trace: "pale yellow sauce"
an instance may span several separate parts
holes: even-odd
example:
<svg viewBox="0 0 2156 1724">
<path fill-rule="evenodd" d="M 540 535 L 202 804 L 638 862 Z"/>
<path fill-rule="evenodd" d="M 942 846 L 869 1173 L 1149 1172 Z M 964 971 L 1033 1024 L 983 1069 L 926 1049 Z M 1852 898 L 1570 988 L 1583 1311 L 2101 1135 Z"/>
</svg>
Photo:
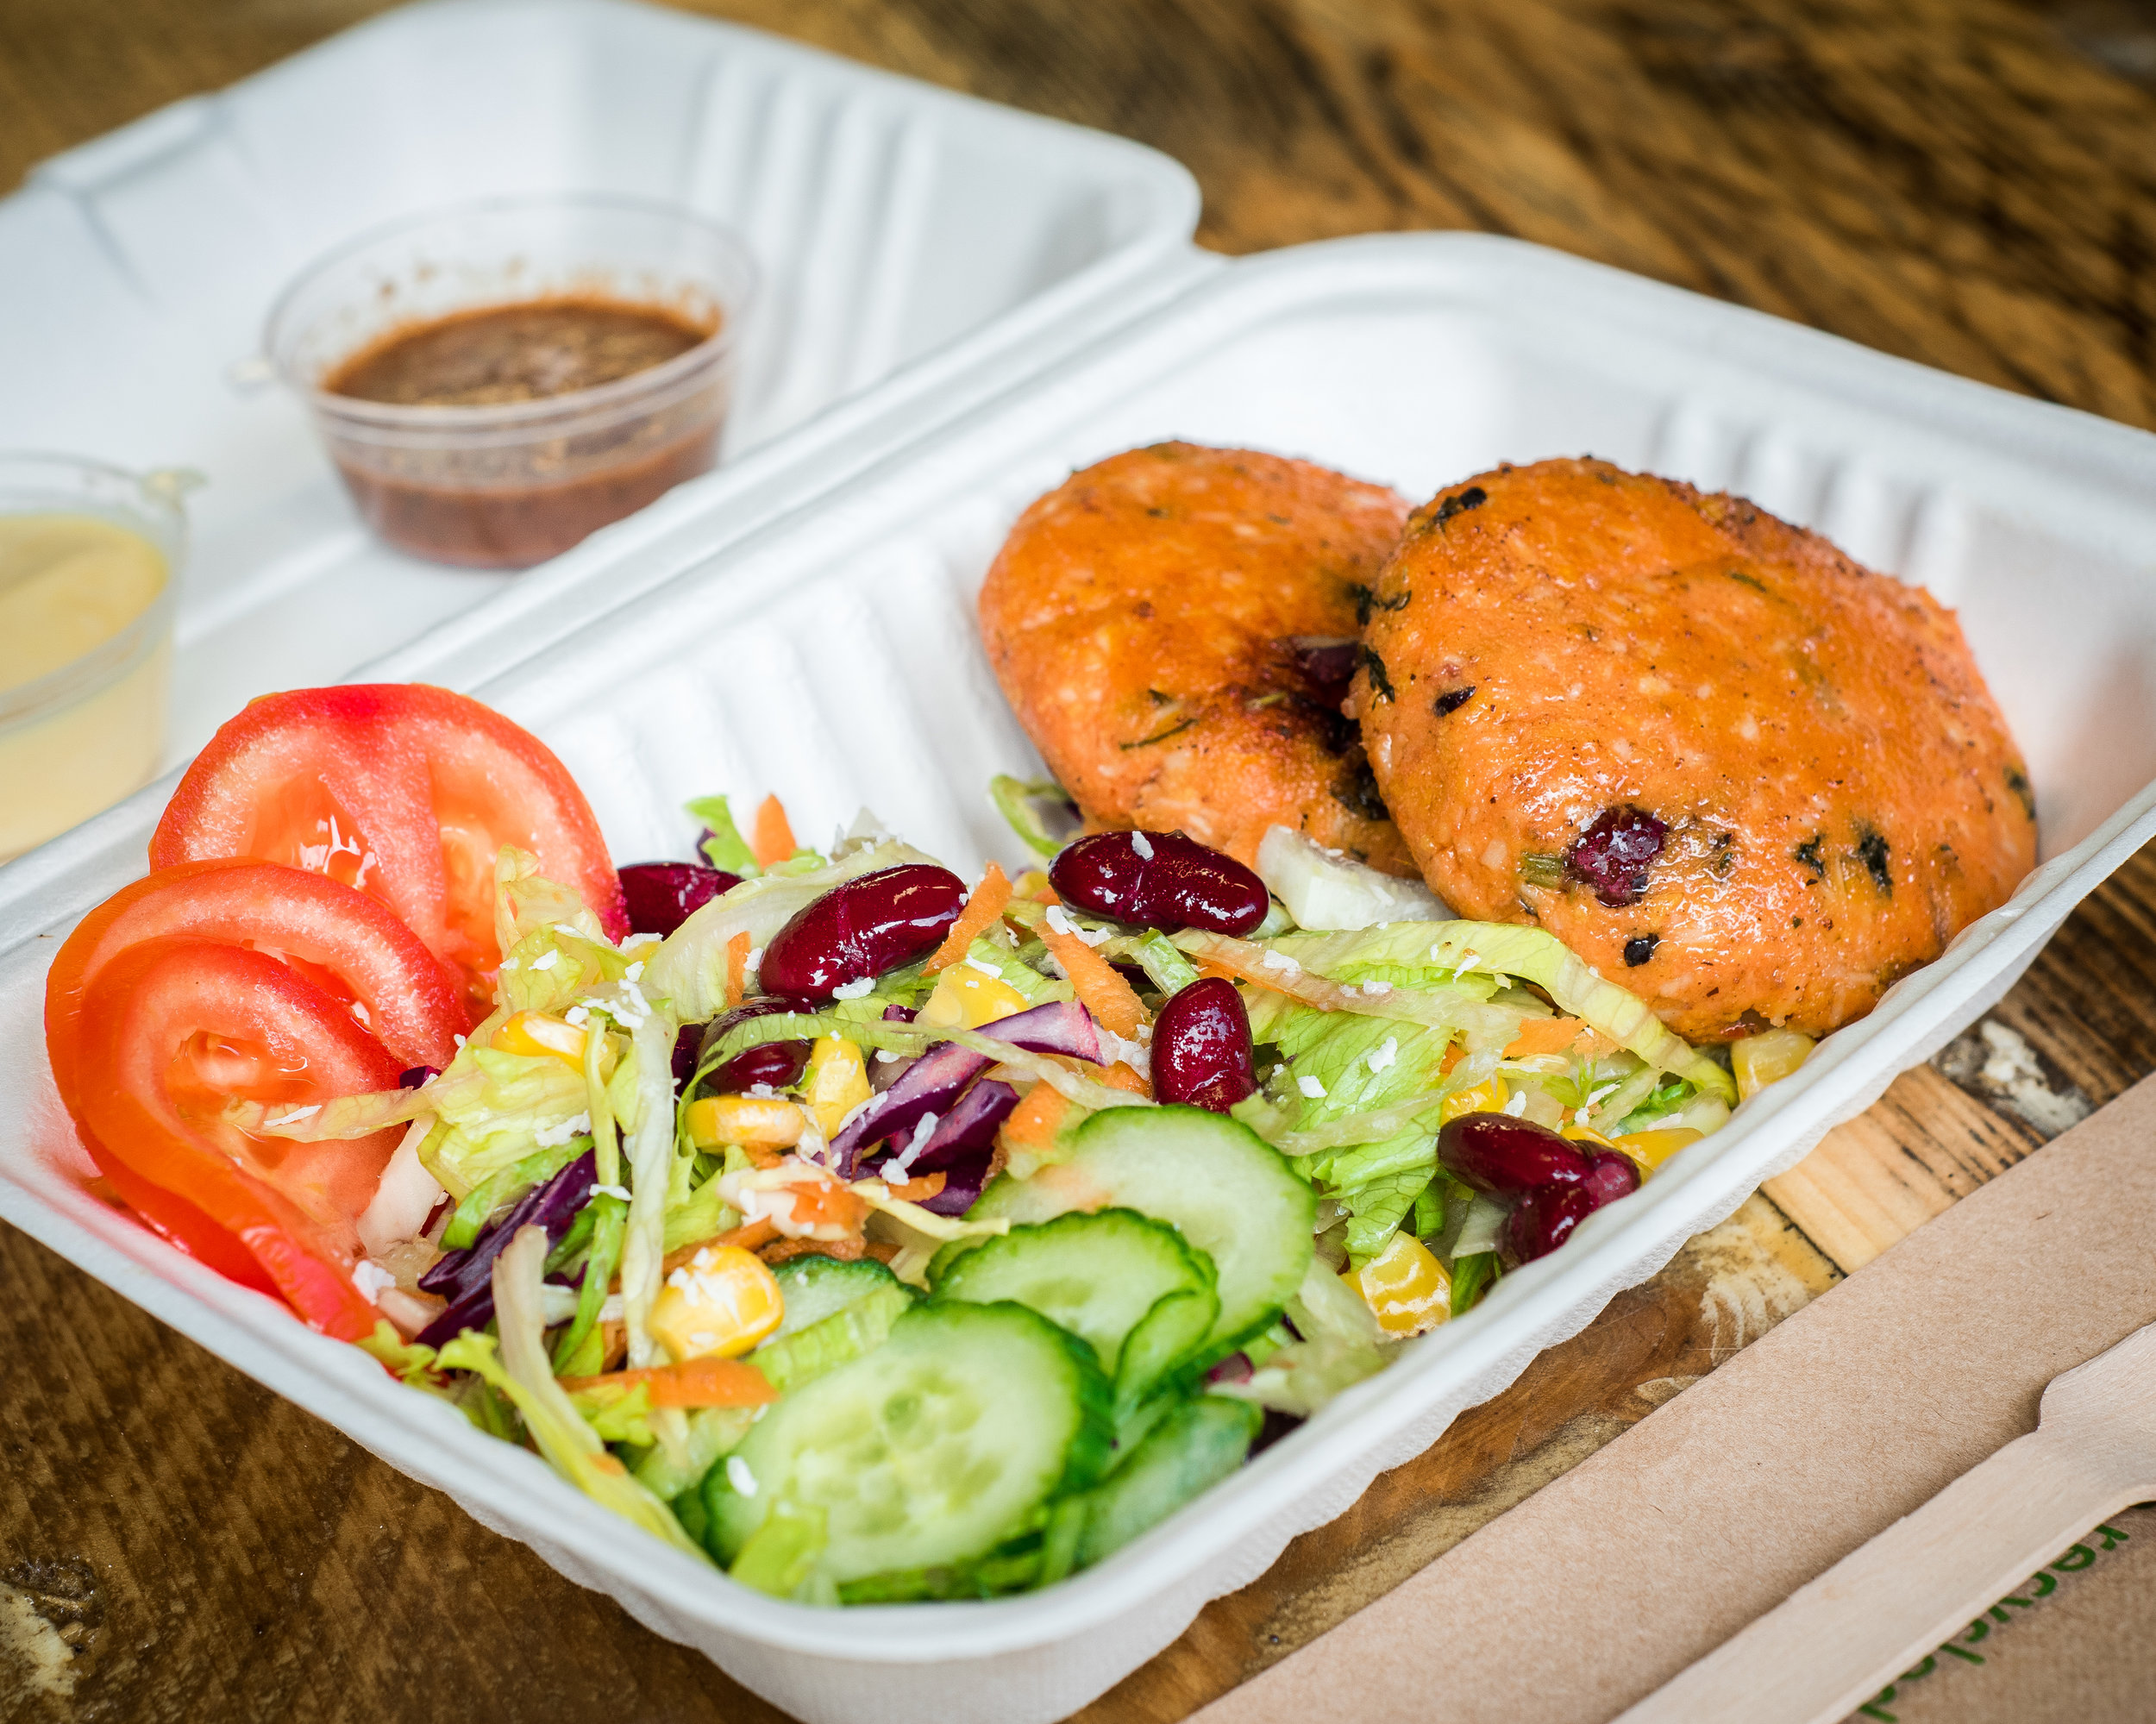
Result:
<svg viewBox="0 0 2156 1724">
<path fill-rule="evenodd" d="M 154 603 L 170 579 L 166 558 L 149 540 L 111 521 L 85 514 L 0 514 L 0 696 L 63 668 L 115 639 Z M 168 637 L 112 681 L 85 686 L 79 698 L 45 715 L 0 724 L 0 861 L 44 841 L 125 796 L 153 776 L 162 743 L 170 653 Z"/>
<path fill-rule="evenodd" d="M 145 538 L 116 523 L 93 517 L 56 513 L 0 516 L 0 691 L 13 689 L 70 663 L 116 636 L 153 603 L 166 584 L 168 572 L 164 555 Z"/>
</svg>

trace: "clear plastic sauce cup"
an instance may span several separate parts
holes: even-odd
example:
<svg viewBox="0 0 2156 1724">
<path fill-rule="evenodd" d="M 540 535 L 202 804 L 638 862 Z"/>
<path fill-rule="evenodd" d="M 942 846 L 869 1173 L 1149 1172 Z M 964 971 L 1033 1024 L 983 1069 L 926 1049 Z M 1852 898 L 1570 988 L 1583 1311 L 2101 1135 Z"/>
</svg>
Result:
<svg viewBox="0 0 2156 1724">
<path fill-rule="evenodd" d="M 713 466 L 731 389 L 740 333 L 755 293 L 756 269 L 744 245 L 727 229 L 673 206 L 625 197 L 580 195 L 497 199 L 438 212 L 375 232 L 316 263 L 285 293 L 268 322 L 265 349 L 278 374 L 306 399 L 325 446 L 367 525 L 389 544 L 422 558 L 473 567 L 521 568 L 549 558 Z M 501 307 L 580 303 L 644 310 L 699 332 L 695 345 L 666 360 L 593 387 L 486 404 L 404 404 L 330 391 L 355 359 L 413 332 Z"/>
<path fill-rule="evenodd" d="M 154 776 L 165 742 L 175 600 L 187 534 L 180 498 L 197 480 L 174 472 L 140 475 L 72 456 L 0 454 L 0 862 L 40 844 L 125 797 Z"/>
</svg>

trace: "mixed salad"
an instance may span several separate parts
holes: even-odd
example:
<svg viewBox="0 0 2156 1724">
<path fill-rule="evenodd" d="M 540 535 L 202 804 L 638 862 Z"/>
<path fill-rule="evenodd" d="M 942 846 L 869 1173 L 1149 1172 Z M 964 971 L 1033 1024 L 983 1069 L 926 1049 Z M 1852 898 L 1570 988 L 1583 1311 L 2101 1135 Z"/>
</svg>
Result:
<svg viewBox="0 0 2156 1724">
<path fill-rule="evenodd" d="M 742 836 L 723 797 L 693 803 L 700 860 L 610 868 L 583 799 L 544 746 L 484 707 L 436 689 L 312 690 L 250 706 L 191 769 L 153 845 L 154 873 L 85 919 L 48 984 L 48 1043 L 60 1088 L 111 1189 L 185 1251 L 268 1292 L 505 1440 L 530 1443 L 574 1485 L 662 1539 L 772 1595 L 826 1604 L 991 1595 L 1049 1584 L 1126 1544 L 1425 1332 L 1467 1311 L 1508 1268 L 1547 1253 L 1804 1056 L 1804 1038 L 1771 1031 L 1720 1051 L 1695 1049 L 1539 929 L 1452 920 L 1428 893 L 1274 828 L 1251 869 L 1175 832 L 1056 833 L 1054 787 L 998 781 L 994 795 L 1045 868 L 968 881 L 862 817 L 824 851 L 799 846 L 774 800 Z"/>
</svg>

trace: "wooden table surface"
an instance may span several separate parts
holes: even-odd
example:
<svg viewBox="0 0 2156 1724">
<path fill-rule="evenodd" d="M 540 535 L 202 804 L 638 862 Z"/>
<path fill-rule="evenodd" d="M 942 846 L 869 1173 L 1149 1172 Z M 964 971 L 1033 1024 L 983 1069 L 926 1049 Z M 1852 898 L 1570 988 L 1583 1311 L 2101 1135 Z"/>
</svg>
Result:
<svg viewBox="0 0 2156 1724">
<path fill-rule="evenodd" d="M 1373 229 L 1476 228 L 1515 235 L 1816 325 L 1892 353 L 2149 428 L 2156 411 L 2156 0 L 2074 0 L 2019 9 L 1996 0 L 747 0 L 703 8 L 909 74 L 1136 137 L 1185 160 L 1204 187 L 1203 242 L 1239 252 Z M 777 1719 L 696 1654 L 669 1644 L 150 1319 L 16 1232 L 0 1229 L 0 1715 L 11 1719 Z M 1214 1602 L 1174 1646 L 1080 1715 L 1101 1724 L 1175 1719 L 1308 1639 L 1587 1455 L 1839 1277 L 2156 1066 L 2156 854 L 2143 854 L 2080 910 L 1993 1017 L 1601 1317 L 1241 1592 Z M 222 85 L 378 9 L 367 0 L 8 0 L 0 9 L 0 189 L 37 160 L 183 96 Z"/>
</svg>

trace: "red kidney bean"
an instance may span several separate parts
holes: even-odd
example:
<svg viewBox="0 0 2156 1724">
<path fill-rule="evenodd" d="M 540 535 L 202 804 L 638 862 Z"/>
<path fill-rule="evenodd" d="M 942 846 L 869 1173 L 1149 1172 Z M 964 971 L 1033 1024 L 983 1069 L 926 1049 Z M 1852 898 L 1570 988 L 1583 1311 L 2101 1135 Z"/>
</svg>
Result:
<svg viewBox="0 0 2156 1724">
<path fill-rule="evenodd" d="M 760 981 L 770 990 L 822 1000 L 843 986 L 897 969 L 934 950 L 965 904 L 967 889 L 956 875 L 933 864 L 905 864 L 855 878 L 824 893 L 795 914 L 768 943 L 761 966 Z"/>
<path fill-rule="evenodd" d="M 1350 681 L 1360 663 L 1360 641 L 1354 637 L 1291 636 L 1288 643 L 1298 670 L 1310 681 L 1319 697 L 1336 705 L 1345 697 Z"/>
<path fill-rule="evenodd" d="M 1502 1238 L 1501 1255 L 1508 1268 L 1543 1257 L 1563 1244 L 1583 1219 L 1597 1207 L 1587 1187 L 1577 1183 L 1541 1187 L 1522 1197 L 1507 1220 Z"/>
<path fill-rule="evenodd" d="M 635 933 L 670 935 L 694 912 L 740 882 L 736 875 L 696 863 L 681 862 L 656 862 L 627 865 L 617 870 L 630 927 Z"/>
<path fill-rule="evenodd" d="M 708 1073 L 703 1088 L 706 1094 L 736 1094 L 761 1082 L 780 1089 L 799 1081 L 812 1050 L 810 1040 L 798 1039 L 763 1044 L 743 1051 Z M 702 1047 L 713 1048 L 736 1025 L 759 1017 L 789 1012 L 807 1012 L 816 1011 L 818 1002 L 805 998 L 768 994 L 751 1000 L 714 1019 L 703 1031 Z"/>
<path fill-rule="evenodd" d="M 1177 832 L 1137 832 L 1119 831 L 1078 838 L 1059 852 L 1050 869 L 1050 882 L 1063 901 L 1106 918 L 1173 931 L 1188 926 L 1239 937 L 1263 920 L 1270 904 L 1267 889 L 1257 875 L 1236 860 Z"/>
<path fill-rule="evenodd" d="M 1579 1184 L 1591 1170 L 1589 1157 L 1576 1144 L 1550 1129 L 1524 1119 L 1490 1112 L 1465 1114 L 1446 1123 L 1438 1134 L 1438 1159 L 1451 1174 L 1476 1189 L 1513 1197 L 1549 1186 Z"/>
<path fill-rule="evenodd" d="M 1582 1184 L 1593 1198 L 1595 1208 L 1630 1194 L 1640 1187 L 1641 1178 L 1637 1163 L 1620 1150 L 1605 1149 L 1595 1150 L 1589 1157 L 1590 1169 Z"/>
<path fill-rule="evenodd" d="M 1526 1193 L 1507 1220 L 1502 1243 L 1506 1260 L 1514 1264 L 1532 1260 L 1558 1248 L 1588 1214 L 1637 1190 L 1642 1182 L 1636 1163 L 1620 1151 L 1602 1148 L 1588 1157 L 1588 1173 L 1576 1182 L 1545 1184 Z"/>
<path fill-rule="evenodd" d="M 1251 1034 L 1245 1008 L 1232 982 L 1213 976 L 1187 985 L 1169 1000 L 1156 1019 L 1151 1046 L 1151 1066 L 1156 1098 L 1162 1102 L 1185 1103 L 1223 1113 L 1257 1089 Z"/>
<path fill-rule="evenodd" d="M 1649 868 L 1664 850 L 1667 828 L 1663 821 L 1649 812 L 1629 804 L 1607 809 L 1570 848 L 1564 858 L 1565 871 L 1573 878 L 1590 887 L 1604 907 L 1620 908 L 1638 901 L 1647 890 Z"/>
<path fill-rule="evenodd" d="M 685 1025 L 678 1031 L 671 1058 L 672 1075 L 677 1089 L 686 1086 L 693 1079 L 708 1025 L 700 1023 Z"/>
</svg>

